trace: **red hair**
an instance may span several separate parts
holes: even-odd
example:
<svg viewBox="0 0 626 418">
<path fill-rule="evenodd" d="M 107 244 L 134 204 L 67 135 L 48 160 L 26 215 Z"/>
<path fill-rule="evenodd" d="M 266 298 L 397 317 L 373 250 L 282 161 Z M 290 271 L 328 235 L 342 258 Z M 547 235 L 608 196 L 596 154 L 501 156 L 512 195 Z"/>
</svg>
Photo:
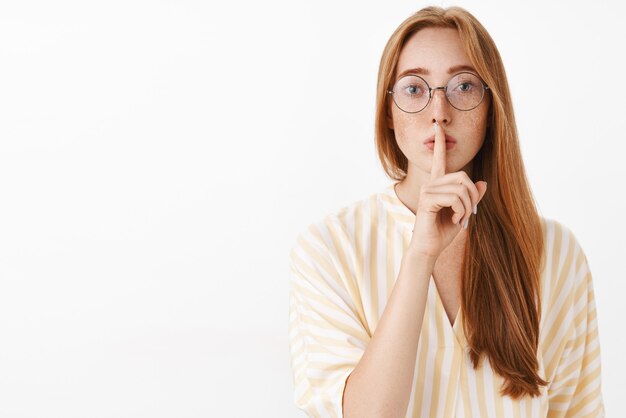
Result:
<svg viewBox="0 0 626 418">
<path fill-rule="evenodd" d="M 408 161 L 396 143 L 394 132 L 386 123 L 390 113 L 391 97 L 386 93 L 393 88 L 395 73 L 400 52 L 408 38 L 418 30 L 428 27 L 453 28 L 457 30 L 466 53 L 478 74 L 490 88 L 491 102 L 488 117 L 488 126 L 484 143 L 473 162 L 473 181 L 484 180 L 489 184 L 489 191 L 480 202 L 482 216 L 478 216 L 468 229 L 468 243 L 464 257 L 462 292 L 463 323 L 474 368 L 478 367 L 482 355 L 488 356 L 492 369 L 505 379 L 501 393 L 516 398 L 529 394 L 537 397 L 540 393 L 539 386 L 548 384 L 539 376 L 537 355 L 540 318 L 540 293 L 539 278 L 543 263 L 543 226 L 535 205 L 523 165 L 511 97 L 503 64 L 495 43 L 480 22 L 467 11 L 459 7 L 426 7 L 406 19 L 391 36 L 383 52 L 378 73 L 375 128 L 376 144 L 379 158 L 387 175 L 396 180 L 402 180 L 407 174 Z"/>
</svg>

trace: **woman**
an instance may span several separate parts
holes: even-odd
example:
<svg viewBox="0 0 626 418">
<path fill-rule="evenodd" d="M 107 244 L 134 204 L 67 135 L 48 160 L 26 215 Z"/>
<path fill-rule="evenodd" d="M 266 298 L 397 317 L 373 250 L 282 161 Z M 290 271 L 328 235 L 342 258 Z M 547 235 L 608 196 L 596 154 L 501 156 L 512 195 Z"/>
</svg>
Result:
<svg viewBox="0 0 626 418">
<path fill-rule="evenodd" d="M 290 254 L 290 344 L 296 405 L 313 417 L 596 417 L 604 415 L 600 374 L 600 352 L 591 273 L 584 253 L 570 229 L 555 221 L 538 215 L 523 167 L 509 89 L 501 58 L 493 40 L 475 17 L 460 7 L 426 7 L 404 21 L 392 35 L 383 52 L 378 77 L 376 139 L 380 160 L 388 175 L 398 181 L 381 191 L 325 217 L 300 234 Z"/>
</svg>

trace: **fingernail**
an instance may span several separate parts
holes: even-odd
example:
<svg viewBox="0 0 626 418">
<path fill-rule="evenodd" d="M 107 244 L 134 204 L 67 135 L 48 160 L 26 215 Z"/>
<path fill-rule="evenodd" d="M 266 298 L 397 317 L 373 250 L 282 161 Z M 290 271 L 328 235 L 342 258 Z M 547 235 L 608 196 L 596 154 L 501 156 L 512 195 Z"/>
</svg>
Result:
<svg viewBox="0 0 626 418">
<path fill-rule="evenodd" d="M 477 212 L 477 204 L 475 204 L 474 207 L 474 214 L 478 213 Z"/>
<path fill-rule="evenodd" d="M 469 220 L 469 219 L 468 217 L 464 225 L 464 229 L 467 229 L 468 224 Z"/>
</svg>

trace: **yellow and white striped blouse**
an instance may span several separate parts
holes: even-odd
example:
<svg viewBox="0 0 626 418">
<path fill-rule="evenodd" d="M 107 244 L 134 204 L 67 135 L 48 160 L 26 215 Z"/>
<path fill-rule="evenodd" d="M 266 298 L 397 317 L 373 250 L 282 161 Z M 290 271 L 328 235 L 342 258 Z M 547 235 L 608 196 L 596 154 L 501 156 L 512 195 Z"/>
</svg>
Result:
<svg viewBox="0 0 626 418">
<path fill-rule="evenodd" d="M 295 405 L 312 417 L 342 417 L 342 398 L 346 379 L 359 361 L 381 317 L 399 271 L 402 254 L 410 242 L 415 216 L 398 198 L 391 183 L 379 192 L 327 216 L 300 233 L 290 253 L 289 334 Z M 486 356 L 477 370 L 473 369 L 467 350 L 460 312 L 451 327 L 432 277 L 429 286 L 427 301 L 417 352 L 413 383 L 406 417 L 603 417 L 604 409 L 601 388 L 600 350 L 591 272 L 586 257 L 571 230 L 554 220 L 542 217 L 546 246 L 546 264 L 541 276 L 543 298 L 538 357 L 541 377 L 551 383 L 542 389 L 541 396 L 514 400 L 499 393 L 503 379 L 492 370 Z"/>
</svg>

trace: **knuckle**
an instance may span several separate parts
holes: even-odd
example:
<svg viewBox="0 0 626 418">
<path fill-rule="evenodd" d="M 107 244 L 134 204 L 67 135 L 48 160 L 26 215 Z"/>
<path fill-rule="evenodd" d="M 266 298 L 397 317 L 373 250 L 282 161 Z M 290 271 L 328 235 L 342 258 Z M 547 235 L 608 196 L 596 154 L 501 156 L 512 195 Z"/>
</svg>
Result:
<svg viewBox="0 0 626 418">
<path fill-rule="evenodd" d="M 462 171 L 457 172 L 457 175 L 458 179 L 464 182 L 468 180 L 472 181 L 471 180 L 465 171 L 461 170 Z"/>
<path fill-rule="evenodd" d="M 457 196 L 457 198 L 456 202 L 460 207 L 464 209 L 465 207 L 465 203 L 463 199 L 459 196 Z"/>
<path fill-rule="evenodd" d="M 469 196 L 469 192 L 467 187 L 463 184 L 459 184 L 457 188 L 458 189 L 458 193 L 462 198 L 464 202 Z"/>
</svg>

